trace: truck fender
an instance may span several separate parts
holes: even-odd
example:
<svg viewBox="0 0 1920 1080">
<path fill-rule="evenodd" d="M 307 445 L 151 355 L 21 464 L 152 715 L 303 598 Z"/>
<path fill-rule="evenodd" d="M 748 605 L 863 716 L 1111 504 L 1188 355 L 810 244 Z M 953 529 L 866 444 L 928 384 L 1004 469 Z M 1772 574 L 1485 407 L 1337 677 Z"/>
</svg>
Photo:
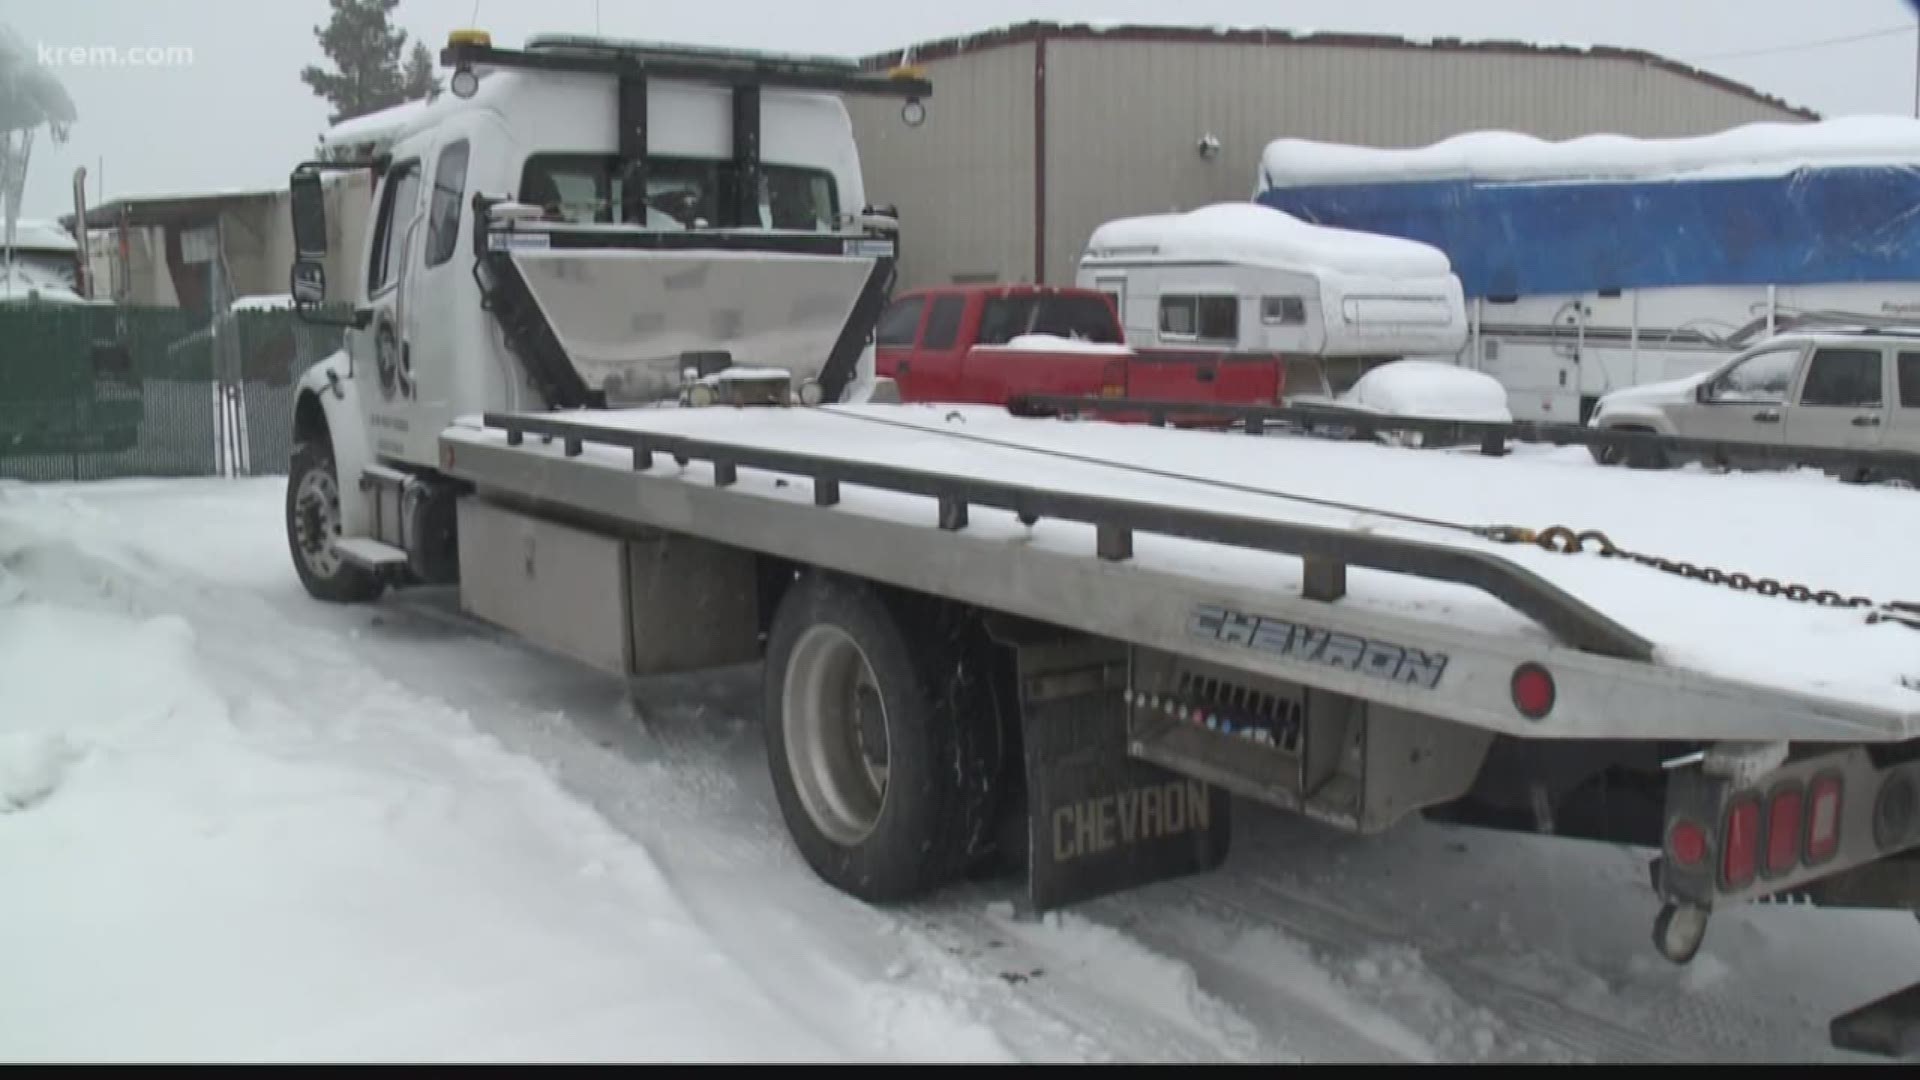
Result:
<svg viewBox="0 0 1920 1080">
<path fill-rule="evenodd" d="M 331 445 L 340 491 L 341 532 L 343 536 L 370 536 L 372 516 L 365 497 L 358 497 L 360 476 L 371 460 L 357 392 L 347 353 L 343 348 L 310 367 L 300 378 L 296 392 L 293 434 L 294 442 L 325 440 Z"/>
</svg>

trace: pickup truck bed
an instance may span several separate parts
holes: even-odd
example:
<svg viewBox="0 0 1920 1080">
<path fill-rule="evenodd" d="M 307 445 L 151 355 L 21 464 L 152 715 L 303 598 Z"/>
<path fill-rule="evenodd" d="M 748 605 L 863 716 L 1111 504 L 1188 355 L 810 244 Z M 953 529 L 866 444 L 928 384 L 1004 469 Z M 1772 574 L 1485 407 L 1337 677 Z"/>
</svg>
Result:
<svg viewBox="0 0 1920 1080">
<path fill-rule="evenodd" d="M 494 497 L 574 508 L 614 521 L 698 535 L 1255 672 L 1354 694 L 1475 726 L 1538 738 L 1896 741 L 1919 737 L 1920 637 L 1897 622 L 1868 625 L 1863 610 L 1831 608 L 1695 581 L 1622 560 L 1493 542 L 1467 533 L 1276 496 L 1281 492 L 1467 523 L 1599 528 L 1625 548 L 1887 600 L 1920 597 L 1920 570 L 1892 540 L 1920 530 L 1920 503 L 1909 491 L 1865 489 L 1808 477 L 1623 473 L 1594 467 L 1582 452 L 1503 460 L 1360 445 L 1014 418 L 988 407 L 894 405 L 775 410 L 633 410 L 520 418 L 525 440 L 513 447 L 504 429 L 466 420 L 441 436 L 449 471 Z M 1651 647 L 1643 658 L 1570 647 L 1567 633 L 1476 585 L 1356 565 L 1337 601 L 1304 599 L 1305 560 L 1243 544 L 1198 541 L 1137 526 L 1128 559 L 1096 559 L 1096 517 L 1102 503 L 1229 516 L 1244 523 L 1325 528 L 1406 542 L 1410 552 L 1449 551 L 1513 575 L 1508 589 L 1535 590 L 1535 604 Z M 1394 683 L 1201 632 L 1204 610 L 1313 626 L 1447 657 L 1446 677 L 1432 687 Z M 970 481 L 1086 500 L 1092 509 L 1080 522 L 1042 512 L 1031 526 L 958 488 L 954 502 L 974 502 L 963 527 L 942 529 L 935 488 Z M 819 462 L 880 463 L 927 477 L 922 494 L 845 484 L 837 504 L 819 507 L 807 471 Z M 1508 697 L 1508 672 L 1529 658 L 1549 665 L 1559 683 L 1558 705 L 1544 722 L 1519 717 Z M 721 487 L 708 457 L 738 451 L 737 479 Z M 652 440 L 651 468 L 635 468 L 634 441 Z M 754 467 L 753 454 L 796 455 L 776 469 Z M 695 447 L 684 467 L 666 455 L 677 438 Z"/>
</svg>

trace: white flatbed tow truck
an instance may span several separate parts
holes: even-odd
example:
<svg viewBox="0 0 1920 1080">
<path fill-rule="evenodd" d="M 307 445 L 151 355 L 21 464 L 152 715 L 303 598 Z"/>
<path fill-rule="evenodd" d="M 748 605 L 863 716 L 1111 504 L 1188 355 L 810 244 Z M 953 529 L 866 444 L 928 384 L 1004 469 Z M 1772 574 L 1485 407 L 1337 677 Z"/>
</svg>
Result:
<svg viewBox="0 0 1920 1080">
<path fill-rule="evenodd" d="M 1263 801 L 1360 834 L 1384 830 L 1411 815 L 1649 848 L 1659 952 L 1678 963 L 1694 956 L 1716 907 L 1788 895 L 1830 905 L 1920 908 L 1920 641 L 1910 609 L 1712 574 L 1691 576 L 1593 550 L 1601 538 L 1515 525 L 1520 511 L 1572 523 L 1632 474 L 1571 468 L 1552 506 L 1489 497 L 1500 461 L 1370 447 L 1011 416 L 1000 409 L 892 404 L 872 372 L 871 329 L 892 263 L 892 234 L 866 214 L 809 232 L 753 219 L 753 178 L 774 169 L 776 95 L 799 124 L 826 91 L 927 96 L 924 82 L 841 71 L 819 61 L 708 56 L 580 39 L 516 53 L 464 35 L 444 53 L 469 95 L 412 119 L 380 161 L 367 296 L 356 297 L 348 350 L 303 379 L 288 500 L 288 539 L 303 582 L 323 600 L 366 600 L 392 585 L 457 582 L 465 611 L 623 678 L 764 660 L 764 727 L 773 782 L 794 843 L 823 880 L 872 903 L 916 897 L 981 867 L 1018 866 L 1036 911 L 1218 864 L 1227 851 L 1232 795 Z M 668 171 L 644 137 L 679 122 L 648 106 L 676 95 L 718 127 L 683 141 L 717 148 L 724 220 L 688 227 L 540 219 L 519 187 L 570 175 L 601 202 L 653 214 L 605 183 Z M 1834 1021 L 1836 1045 L 1884 1054 L 1914 1053 L 1920 1018 L 1919 983 Z M 296 299 L 318 319 L 325 237 L 316 166 L 295 172 Z M 1731 512 L 1677 539 L 1734 554 L 1747 521 Z M 464 140 L 461 186 L 405 170 Z M 859 184 L 850 141 L 828 164 L 844 200 Z M 611 162 L 569 175 L 546 167 L 560 150 Z M 738 270 L 753 295 L 717 294 L 700 282 Z M 421 244 L 404 202 L 436 191 Z M 652 80 L 718 88 L 714 106 Z M 670 330 L 694 308 L 708 336 Z M 584 119 L 575 131 L 548 115 L 561 106 Z M 615 400 L 634 385 L 653 385 L 653 399 Z"/>
</svg>

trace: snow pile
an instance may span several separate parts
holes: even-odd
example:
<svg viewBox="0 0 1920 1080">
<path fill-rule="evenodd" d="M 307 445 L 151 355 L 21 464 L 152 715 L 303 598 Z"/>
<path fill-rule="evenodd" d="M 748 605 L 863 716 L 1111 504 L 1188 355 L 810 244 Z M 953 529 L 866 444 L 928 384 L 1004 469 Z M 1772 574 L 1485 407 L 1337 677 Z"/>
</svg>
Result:
<svg viewBox="0 0 1920 1080">
<path fill-rule="evenodd" d="M 1110 221 L 1093 231 L 1083 256 L 1084 261 L 1147 259 L 1182 260 L 1222 260 L 1276 268 L 1393 278 L 1446 276 L 1452 273 L 1447 255 L 1429 245 L 1404 239 L 1310 224 L 1283 212 L 1250 203 L 1222 203 L 1183 213 L 1141 216 Z"/>
<path fill-rule="evenodd" d="M 230 305 L 233 312 L 251 311 L 267 311 L 290 310 L 295 306 L 291 294 L 262 294 L 238 298 Z"/>
<path fill-rule="evenodd" d="M 1081 353 L 1114 356 L 1131 356 L 1131 350 L 1123 345 L 1093 342 L 1080 338 L 1069 338 L 1043 333 L 1017 335 L 1001 347 L 1009 350 L 1063 353 Z"/>
<path fill-rule="evenodd" d="M 181 499 L 165 517 L 165 533 L 35 488 L 0 484 L 0 866 L 8 868 L 0 899 L 0 1059 L 746 1059 L 1008 1056 L 1004 1048 L 946 1001 L 864 978 L 804 952 L 767 963 L 714 937 L 706 925 L 717 913 L 687 905 L 650 854 L 558 788 L 546 769 L 478 732 L 463 713 L 390 682 L 346 646 L 348 624 L 303 626 L 288 613 L 338 620 L 343 612 L 303 601 L 275 533 L 279 482 L 264 483 L 253 500 Z M 784 896 L 741 914 L 778 926 Z M 910 1031 L 865 1029 L 875 1014 L 892 1012 Z M 795 995 L 830 1004 L 806 1016 Z M 216 490 L 152 484 L 152 492 Z"/>
<path fill-rule="evenodd" d="M 1512 421 L 1505 387 L 1488 375 L 1443 362 L 1423 360 L 1398 360 L 1371 369 L 1338 399 L 1343 404 L 1386 415 L 1440 419 L 1507 423 Z"/>
<path fill-rule="evenodd" d="M 1810 123 L 1755 122 L 1706 136 L 1664 139 L 1640 139 L 1602 133 L 1554 143 L 1511 131 L 1472 131 L 1420 148 L 1381 148 L 1293 139 L 1274 140 L 1263 152 L 1260 189 L 1350 183 L 1383 183 L 1441 180 L 1655 179 L 1686 176 L 1755 177 L 1782 175 L 1804 167 L 1883 166 L 1908 167 L 1920 166 L 1920 120 L 1889 116 L 1855 116 Z"/>
</svg>

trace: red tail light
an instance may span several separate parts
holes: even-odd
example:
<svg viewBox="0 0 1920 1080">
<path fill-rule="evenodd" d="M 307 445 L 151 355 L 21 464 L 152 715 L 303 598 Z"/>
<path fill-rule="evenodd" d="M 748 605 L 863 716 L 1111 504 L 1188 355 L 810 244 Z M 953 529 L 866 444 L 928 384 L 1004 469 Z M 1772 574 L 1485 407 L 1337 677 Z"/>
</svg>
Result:
<svg viewBox="0 0 1920 1080">
<path fill-rule="evenodd" d="M 1770 877 L 1789 873 L 1799 861 L 1802 830 L 1803 793 L 1798 786 L 1784 787 L 1773 795 L 1768 810 L 1767 849 L 1765 870 Z"/>
<path fill-rule="evenodd" d="M 1543 666 L 1529 661 L 1521 665 L 1512 673 L 1510 688 L 1512 700 L 1517 710 L 1528 719 L 1539 720 L 1546 716 L 1555 705 L 1556 689 L 1551 675 Z"/>
<path fill-rule="evenodd" d="M 1758 867 L 1761 824 L 1761 809 L 1758 800 L 1746 796 L 1728 807 L 1723 837 L 1722 880 L 1723 887 L 1731 891 L 1744 888 L 1754 880 Z"/>
<path fill-rule="evenodd" d="M 1673 825 L 1668 836 L 1668 851 L 1676 864 L 1684 868 L 1691 868 L 1700 865 L 1707 857 L 1708 839 L 1704 828 L 1695 822 L 1682 820 Z"/>
<path fill-rule="evenodd" d="M 1808 866 L 1818 866 L 1833 858 L 1839 847 L 1842 785 L 1840 775 L 1827 774 L 1815 778 L 1810 787 L 1810 804 L 1806 824 L 1805 857 Z"/>
</svg>

